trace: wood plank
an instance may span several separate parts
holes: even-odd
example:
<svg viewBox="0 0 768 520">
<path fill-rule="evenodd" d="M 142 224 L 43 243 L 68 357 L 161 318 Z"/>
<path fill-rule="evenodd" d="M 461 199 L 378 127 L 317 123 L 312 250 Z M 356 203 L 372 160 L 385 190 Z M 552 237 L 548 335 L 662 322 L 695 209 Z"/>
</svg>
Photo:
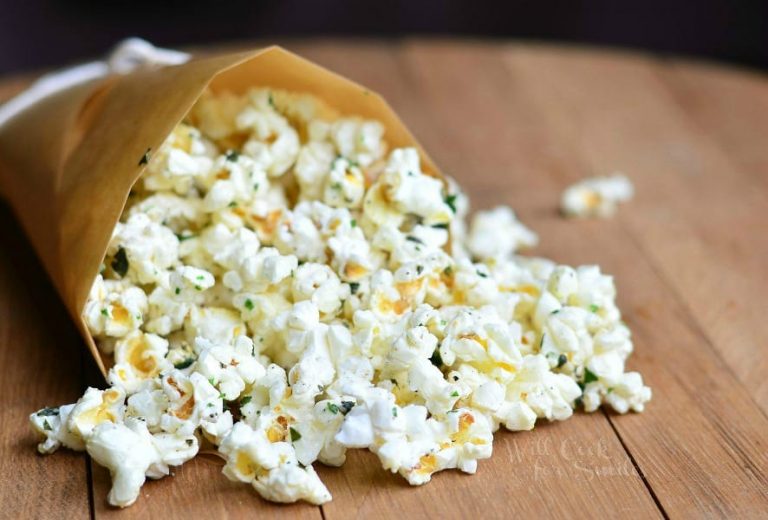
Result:
<svg viewBox="0 0 768 520">
<path fill-rule="evenodd" d="M 501 517 L 519 513 L 538 517 L 639 515 L 659 516 L 658 510 L 605 417 L 598 415 L 576 417 L 563 423 L 547 425 L 525 434 L 500 433 L 496 436 L 493 458 L 481 462 L 477 475 L 470 477 L 451 472 L 436 476 L 434 482 L 417 489 L 410 488 L 399 476 L 383 473 L 375 457 L 364 453 L 353 454 L 342 470 L 321 470 L 336 500 L 323 508 L 327 518 L 365 517 L 398 514 L 424 513 L 447 518 L 463 518 L 481 513 L 485 516 Z M 511 135 L 509 121 L 498 113 L 496 105 L 488 102 L 489 90 L 499 87 L 498 62 L 483 59 L 482 52 L 471 53 L 477 60 L 473 65 L 461 60 L 454 69 L 453 58 L 407 48 L 407 57 L 396 61 L 385 47 L 357 45 L 341 54 L 317 46 L 300 50 L 310 57 L 379 91 L 390 101 L 441 166 L 461 180 L 475 201 L 494 202 L 483 187 L 508 195 L 525 185 L 525 178 L 500 177 L 508 169 Z M 525 150 L 525 141 L 520 141 L 520 151 Z"/>
<path fill-rule="evenodd" d="M 500 431 L 495 435 L 493 458 L 480 462 L 477 473 L 471 476 L 455 471 L 442 472 L 434 476 L 431 482 L 421 487 L 411 487 L 401 476 L 384 471 L 375 455 L 365 450 L 350 450 L 346 464 L 341 468 L 320 468 L 319 473 L 334 494 L 334 500 L 323 506 L 325 518 L 408 518 L 421 516 L 429 518 L 571 518 L 662 517 L 640 482 L 637 472 L 602 414 L 580 414 L 567 421 L 555 423 L 542 422 L 531 432 L 516 432 Z M 615 497 L 613 502 L 606 500 L 609 495 Z"/>
<path fill-rule="evenodd" d="M 29 427 L 28 415 L 40 408 L 74 402 L 83 391 L 82 369 L 83 351 L 81 341 L 64 308 L 56 296 L 33 252 L 6 204 L 0 204 L 0 323 L 0 364 L 3 368 L 0 386 L 3 403 L 0 412 L 0 518 L 88 518 L 90 513 L 85 455 L 64 450 L 45 458 L 36 451 L 37 437 Z"/>
<path fill-rule="evenodd" d="M 138 519 L 160 519 L 164 520 L 198 518 L 218 519 L 259 517 L 315 520 L 322 519 L 321 508 L 305 503 L 299 503 L 287 505 L 272 503 L 262 499 L 250 486 L 229 481 L 221 472 L 224 463 L 214 455 L 202 455 L 173 470 L 173 475 L 160 480 L 147 482 L 142 489 L 140 497 L 134 505 L 122 510 L 109 506 L 105 500 L 111 486 L 108 471 L 93 463 L 93 489 L 95 518 L 111 518 L 123 520 Z"/>
<path fill-rule="evenodd" d="M 722 292 L 694 291 L 689 270 L 699 274 L 698 283 L 712 290 L 710 279 L 722 282 L 731 275 L 724 272 L 721 226 L 714 221 L 731 211 L 753 220 L 767 214 L 759 200 L 743 208 L 734 193 L 743 188 L 738 177 L 724 160 L 687 132 L 667 94 L 654 81 L 650 64 L 617 56 L 517 49 L 508 51 L 506 59 L 511 77 L 519 78 L 517 96 L 524 96 L 539 115 L 543 135 L 565 156 L 558 175 L 551 176 L 557 188 L 585 175 L 623 169 L 633 176 L 639 195 L 613 222 L 556 222 L 542 235 L 557 244 L 556 250 L 593 259 L 618 276 L 621 302 L 635 334 L 637 351 L 629 365 L 639 368 L 654 389 L 656 397 L 644 414 L 610 419 L 668 514 L 758 516 L 768 508 L 767 468 L 768 420 L 722 358 L 724 343 L 713 343 L 702 325 L 718 313 Z M 673 151 L 681 146 L 698 159 L 696 180 Z M 693 214 L 699 202 L 718 214 L 695 225 Z M 722 195 L 715 210 L 712 190 L 718 177 Z M 759 355 L 753 343 L 744 342 L 743 350 Z M 680 241 L 696 244 L 682 249 L 674 247 Z M 737 332 L 738 323 L 730 322 L 730 332 Z M 679 276 L 691 281 L 682 286 Z M 681 297 L 681 286 L 690 289 Z"/>
<path fill-rule="evenodd" d="M 659 80 L 669 89 L 675 100 L 683 109 L 686 115 L 745 173 L 768 189 L 768 151 L 763 136 L 768 135 L 768 77 L 764 74 L 748 70 L 675 60 L 666 62 L 658 75 Z"/>
</svg>

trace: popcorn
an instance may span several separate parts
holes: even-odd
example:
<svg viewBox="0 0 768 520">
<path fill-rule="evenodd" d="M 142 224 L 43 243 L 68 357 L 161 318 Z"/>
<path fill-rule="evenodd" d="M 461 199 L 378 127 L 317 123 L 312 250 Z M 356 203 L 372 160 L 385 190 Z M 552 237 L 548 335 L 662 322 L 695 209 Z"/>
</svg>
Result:
<svg viewBox="0 0 768 520">
<path fill-rule="evenodd" d="M 590 412 L 605 404 L 620 413 L 642 411 L 652 394 L 638 373 L 625 371 L 633 345 L 629 329 L 621 322 L 613 279 L 595 266 L 568 267 L 545 259 L 516 256 L 519 250 L 536 245 L 538 238 L 506 206 L 477 213 L 467 231 L 468 200 L 454 181 L 423 173 L 416 148 L 388 149 L 381 123 L 354 117 L 339 118 L 312 97 L 261 88 L 242 95 L 206 93 L 151 160 L 130 198 L 109 244 L 102 272 L 94 282 L 82 315 L 103 353 L 113 356 L 107 390 L 88 389 L 75 404 L 42 409 L 28 418 L 41 439 L 38 451 L 49 454 L 61 446 L 86 451 L 113 475 L 109 503 L 124 508 L 135 501 L 146 478 L 161 478 L 196 454 L 201 442 L 216 449 L 226 461 L 223 472 L 228 479 L 249 484 L 267 501 L 321 504 L 332 499 L 312 464 L 343 465 L 347 448 L 365 448 L 375 453 L 383 468 L 399 474 L 414 486 L 427 483 L 436 472 L 452 469 L 474 474 L 480 460 L 491 457 L 493 433 L 502 426 L 512 431 L 533 429 L 538 419 L 565 420 L 578 406 Z M 608 212 L 621 182 L 581 186 L 581 204 L 586 189 L 600 193 L 590 211 Z"/>
<path fill-rule="evenodd" d="M 631 182 L 625 175 L 615 174 L 611 176 L 589 178 L 568 187 L 563 193 L 561 199 L 561 210 L 564 215 L 571 217 L 596 217 L 605 218 L 610 217 L 615 213 L 619 203 L 630 200 L 634 194 L 634 188 Z"/>
<path fill-rule="evenodd" d="M 58 408 L 44 408 L 30 415 L 30 421 L 34 430 L 46 440 L 38 444 L 38 451 L 42 454 L 49 454 L 54 452 L 62 445 L 70 449 L 77 451 L 83 451 L 85 446 L 81 437 L 71 432 L 68 427 L 68 419 L 71 412 L 75 405 L 72 404 L 68 405 L 64 405 Z"/>
<path fill-rule="evenodd" d="M 131 393 L 137 391 L 143 381 L 152 379 L 163 371 L 169 369 L 171 365 L 165 358 L 168 351 L 168 341 L 161 337 L 154 334 L 137 331 L 115 343 L 114 357 L 115 363 L 108 375 L 108 382 L 115 387 L 120 387 Z"/>
<path fill-rule="evenodd" d="M 538 242 L 538 236 L 522 224 L 516 217 L 514 213 L 509 207 L 500 206 L 489 211 L 479 212 L 474 216 L 467 239 L 467 247 L 473 256 L 479 259 L 505 259 L 520 249 L 534 247 Z"/>
<path fill-rule="evenodd" d="M 197 439 L 193 436 L 178 438 L 161 434 L 157 436 L 151 435 L 142 421 L 135 419 L 127 419 L 124 424 L 104 423 L 97 426 L 86 445 L 86 450 L 95 462 L 109 469 L 112 479 L 112 487 L 108 496 L 108 502 L 112 505 L 125 508 L 135 502 L 146 477 L 161 478 L 169 473 L 169 465 L 179 465 L 193 457 L 197 452 Z"/>
<path fill-rule="evenodd" d="M 250 483 L 259 494 L 268 500 L 287 503 L 302 500 L 318 505 L 331 501 L 331 496 L 311 466 L 301 467 L 290 444 L 286 442 L 270 443 L 263 431 L 255 431 L 243 423 L 238 423 L 220 446 L 220 450 L 228 459 L 223 473 L 231 480 Z"/>
<path fill-rule="evenodd" d="M 89 328 L 95 336 L 100 337 L 106 336 L 119 338 L 137 330 L 142 324 L 148 308 L 147 296 L 141 288 L 130 285 L 122 281 L 104 280 L 102 275 L 98 275 L 93 285 L 83 314 Z"/>
</svg>

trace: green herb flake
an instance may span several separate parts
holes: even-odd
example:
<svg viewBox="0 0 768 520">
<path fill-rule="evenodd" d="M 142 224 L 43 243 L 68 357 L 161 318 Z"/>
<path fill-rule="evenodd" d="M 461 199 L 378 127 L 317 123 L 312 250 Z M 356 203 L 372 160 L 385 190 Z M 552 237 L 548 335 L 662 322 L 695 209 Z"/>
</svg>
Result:
<svg viewBox="0 0 768 520">
<path fill-rule="evenodd" d="M 252 400 L 252 396 L 246 396 L 242 398 L 241 399 L 239 403 L 241 407 L 251 402 Z"/>
<path fill-rule="evenodd" d="M 600 307 L 598 305 L 592 304 L 591 304 L 589 308 L 591 312 L 595 313 L 599 311 Z"/>
<path fill-rule="evenodd" d="M 297 430 L 290 426 L 289 431 L 290 429 L 290 434 L 291 440 L 292 442 L 296 442 L 301 439 L 301 435 Z"/>
<path fill-rule="evenodd" d="M 181 290 L 179 287 L 176 287 L 175 290 L 175 294 L 178 295 L 180 294 Z"/>
<path fill-rule="evenodd" d="M 252 300 L 250 299 L 246 299 L 244 303 L 245 308 L 250 311 L 252 311 L 253 310 L 255 306 Z"/>
<path fill-rule="evenodd" d="M 327 410 L 331 413 L 335 415 L 339 413 L 339 407 L 335 404 L 331 402 L 330 401 L 327 405 Z"/>
<path fill-rule="evenodd" d="M 225 156 L 226 160 L 232 162 L 236 162 L 241 154 L 237 151 L 235 150 L 230 150 L 226 152 Z"/>
<path fill-rule="evenodd" d="M 452 276 L 453 270 L 452 266 L 447 266 L 443 271 L 443 273 L 447 276 Z"/>
<path fill-rule="evenodd" d="M 437 229 L 441 229 L 446 230 L 449 228 L 449 224 L 447 223 L 436 223 L 438 224 L 434 224 L 430 227 Z"/>
<path fill-rule="evenodd" d="M 112 270 L 122 278 L 126 275 L 129 269 L 129 263 L 126 251 L 123 247 L 120 247 L 114 257 L 110 265 L 111 265 Z"/>
<path fill-rule="evenodd" d="M 268 102 L 271 107 L 276 110 L 276 105 L 275 105 L 272 93 L 270 92 L 268 96 Z"/>
<path fill-rule="evenodd" d="M 237 202 L 235 201 L 233 201 L 228 204 L 229 209 L 230 208 L 233 208 L 237 207 Z"/>
<path fill-rule="evenodd" d="M 196 280 L 200 281 L 204 280 L 204 275 L 197 275 L 196 278 Z"/>
<path fill-rule="evenodd" d="M 187 368 L 193 364 L 195 360 L 194 358 L 188 358 L 176 363 L 174 363 L 174 367 L 177 369 L 181 370 Z"/>
<path fill-rule="evenodd" d="M 48 431 L 52 431 L 53 429 L 47 419 L 43 421 L 43 426 L 44 430 Z"/>
<path fill-rule="evenodd" d="M 196 238 L 196 235 L 194 234 L 187 234 L 185 235 L 181 234 L 177 234 L 177 239 L 181 242 L 194 238 Z"/>
<path fill-rule="evenodd" d="M 398 412 L 397 407 L 393 407 L 392 410 L 393 417 L 397 417 L 398 416 Z"/>
<path fill-rule="evenodd" d="M 557 363 L 556 368 L 560 368 L 565 365 L 568 361 L 567 356 L 564 354 L 560 354 Z"/>
<path fill-rule="evenodd" d="M 53 408 L 47 407 L 35 413 L 38 416 L 58 416 L 59 414 L 59 409 L 57 408 Z"/>
<path fill-rule="evenodd" d="M 339 191 L 342 189 L 342 186 L 340 182 L 335 182 L 330 185 L 330 188 L 334 190 Z"/>
<path fill-rule="evenodd" d="M 459 392 L 457 391 L 455 391 L 451 393 L 451 397 L 459 397 Z"/>
<path fill-rule="evenodd" d="M 351 227 L 353 228 L 357 227 L 357 223 L 356 219 L 351 219 L 350 224 Z"/>
<path fill-rule="evenodd" d="M 151 156 L 151 148 L 148 148 L 141 158 L 139 162 L 138 163 L 139 166 L 144 166 L 148 164 L 150 160 Z"/>
<path fill-rule="evenodd" d="M 107 308 L 102 308 L 101 310 L 101 314 L 106 317 L 109 317 L 109 312 Z"/>
<path fill-rule="evenodd" d="M 360 284 L 356 282 L 353 282 L 349 283 L 351 294 L 356 294 L 359 289 L 360 285 Z"/>
<path fill-rule="evenodd" d="M 488 278 L 488 276 L 487 274 L 480 271 L 481 270 L 476 270 L 476 274 L 481 277 L 484 278 Z"/>
<path fill-rule="evenodd" d="M 340 410 L 345 416 L 354 407 L 355 403 L 352 401 L 342 401 L 341 404 Z"/>
<path fill-rule="evenodd" d="M 198 291 L 202 291 L 202 287 L 199 285 L 195 285 L 194 288 Z"/>
<path fill-rule="evenodd" d="M 457 195 L 455 194 L 449 194 L 444 200 L 444 201 L 449 207 L 455 215 L 457 211 L 456 205 Z"/>
<path fill-rule="evenodd" d="M 406 240 L 419 244 L 424 245 L 424 242 L 420 239 L 417 237 L 410 235 L 409 235 L 405 237 L 407 239 Z"/>
<path fill-rule="evenodd" d="M 583 381 L 584 385 L 586 385 L 592 382 L 598 381 L 598 376 L 592 372 L 586 367 L 585 366 L 584 373 L 584 377 Z"/>
<path fill-rule="evenodd" d="M 212 377 L 208 379 L 208 382 L 213 386 L 215 386 L 215 379 Z"/>
<path fill-rule="evenodd" d="M 416 269 L 418 275 L 422 274 L 423 270 L 424 269 L 422 265 L 418 265 L 417 264 Z"/>
<path fill-rule="evenodd" d="M 430 362 L 435 366 L 440 369 L 443 365 L 443 361 L 440 354 L 439 349 L 435 349 L 431 357 L 430 358 Z"/>
</svg>

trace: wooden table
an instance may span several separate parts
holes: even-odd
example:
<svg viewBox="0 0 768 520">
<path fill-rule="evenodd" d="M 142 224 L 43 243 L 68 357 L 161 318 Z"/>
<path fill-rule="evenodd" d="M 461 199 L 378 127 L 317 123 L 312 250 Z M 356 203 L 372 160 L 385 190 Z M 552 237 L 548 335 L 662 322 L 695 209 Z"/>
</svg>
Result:
<svg viewBox="0 0 768 520">
<path fill-rule="evenodd" d="M 509 203 L 542 238 L 537 253 L 571 264 L 597 263 L 616 276 L 620 305 L 634 336 L 636 349 L 628 368 L 641 371 L 655 394 L 645 413 L 620 416 L 607 412 L 578 414 L 569 421 L 540 425 L 531 433 L 497 433 L 492 460 L 482 461 L 475 477 L 446 471 L 422 488 L 410 488 L 401 477 L 383 472 L 372 455 L 353 451 L 343 469 L 318 468 L 335 499 L 321 508 L 306 505 L 278 506 L 264 502 L 249 487 L 228 483 L 213 460 L 199 458 L 176 470 L 173 478 L 147 483 L 137 504 L 121 513 L 106 506 L 109 476 L 83 455 L 63 451 L 46 458 L 36 455 L 26 415 L 42 406 L 75 401 L 87 383 L 100 384 L 88 355 L 7 207 L 0 209 L 0 387 L 1 391 L 0 517 L 216 518 L 262 515 L 321 519 L 435 516 L 440 518 L 551 517 L 759 517 L 768 515 L 768 106 L 768 81 L 759 74 L 643 55 L 536 45 L 442 41 L 362 42 L 284 42 L 287 47 L 383 93 L 447 173 L 459 178 L 478 208 Z M 581 177 L 622 170 L 634 181 L 638 195 L 610 221 L 565 221 L 556 212 L 559 195 L 565 186 Z M 0 87 L 5 98 L 26 83 L 11 78 Z"/>
</svg>

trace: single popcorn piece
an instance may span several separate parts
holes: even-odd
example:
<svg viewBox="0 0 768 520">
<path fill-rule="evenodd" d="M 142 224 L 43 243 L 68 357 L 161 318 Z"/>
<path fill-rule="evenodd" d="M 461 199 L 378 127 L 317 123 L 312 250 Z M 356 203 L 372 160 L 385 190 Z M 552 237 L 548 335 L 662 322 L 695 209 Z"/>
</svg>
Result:
<svg viewBox="0 0 768 520">
<path fill-rule="evenodd" d="M 572 185 L 563 192 L 560 205 L 561 210 L 564 215 L 570 217 L 597 217 L 604 218 L 611 217 L 616 211 L 619 203 L 629 201 L 634 196 L 634 188 L 630 180 L 622 174 L 615 174 L 611 176 L 590 178 Z"/>
<path fill-rule="evenodd" d="M 313 464 L 344 465 L 347 449 L 370 449 L 385 470 L 397 473 L 413 485 L 424 485 L 439 471 L 453 469 L 472 474 L 492 453 L 495 430 L 531 431 L 539 420 L 567 420 L 578 407 L 590 412 L 607 405 L 619 413 L 644 410 L 652 391 L 626 364 L 633 348 L 630 330 L 621 320 L 613 278 L 594 266 L 572 267 L 518 253 L 537 244 L 539 237 L 504 206 L 476 213 L 467 227 L 469 201 L 455 182 L 425 171 L 417 148 L 389 148 L 382 123 L 350 115 L 342 117 L 310 96 L 260 87 L 244 94 L 206 92 L 153 157 L 131 192 L 83 310 L 83 319 L 103 354 L 112 361 L 106 391 L 90 387 L 76 403 L 37 411 L 28 418 L 39 438 L 38 451 L 47 455 L 62 446 L 87 453 L 113 476 L 107 502 L 120 508 L 135 503 L 147 478 L 162 478 L 203 449 L 219 451 L 226 479 L 249 484 L 264 500 L 323 504 L 332 499 Z M 568 190 L 563 203 L 566 214 L 605 216 L 632 193 L 628 180 L 618 177 L 588 180 Z"/>
</svg>

